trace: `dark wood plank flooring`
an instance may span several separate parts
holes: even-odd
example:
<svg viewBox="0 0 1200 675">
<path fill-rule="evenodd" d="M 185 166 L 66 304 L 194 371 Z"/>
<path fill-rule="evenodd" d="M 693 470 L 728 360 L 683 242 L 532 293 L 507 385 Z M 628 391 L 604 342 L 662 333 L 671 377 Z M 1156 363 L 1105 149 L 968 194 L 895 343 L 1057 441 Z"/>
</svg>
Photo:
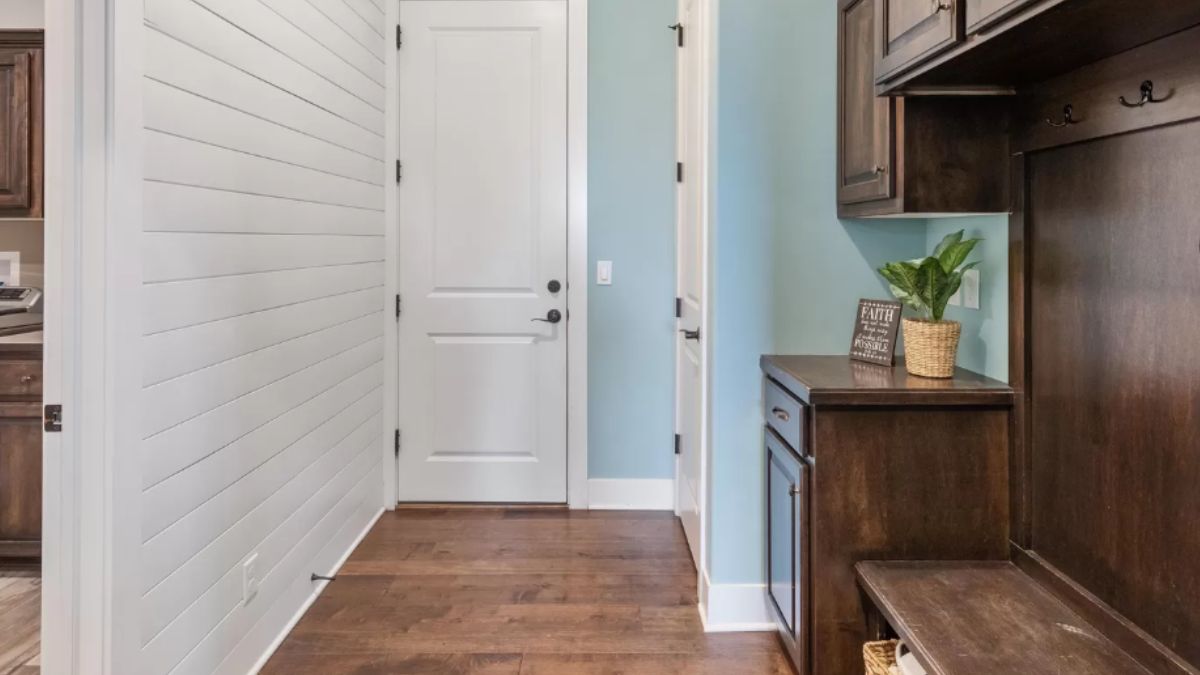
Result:
<svg viewBox="0 0 1200 675">
<path fill-rule="evenodd" d="M 672 673 L 724 675 L 783 675 L 792 673 L 772 633 L 704 634 L 697 610 L 696 575 L 679 522 L 671 514 L 650 512 L 573 512 L 556 509 L 414 509 L 385 514 L 264 669 L 263 673 L 339 673 L 537 675 L 658 675 Z"/>
</svg>

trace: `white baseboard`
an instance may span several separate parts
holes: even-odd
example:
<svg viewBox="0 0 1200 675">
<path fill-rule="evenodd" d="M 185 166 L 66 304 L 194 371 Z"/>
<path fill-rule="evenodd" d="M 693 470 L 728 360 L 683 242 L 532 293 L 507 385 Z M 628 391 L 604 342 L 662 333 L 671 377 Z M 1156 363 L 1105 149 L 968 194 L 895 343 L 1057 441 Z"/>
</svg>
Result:
<svg viewBox="0 0 1200 675">
<path fill-rule="evenodd" d="M 257 675 L 275 653 L 330 582 L 319 582 L 314 590 L 303 603 L 262 655 L 249 672 L 249 675 Z M 361 542 L 374 527 L 385 510 L 382 506 L 347 548 L 327 575 L 335 576 Z"/>
<path fill-rule="evenodd" d="M 767 604 L 764 584 L 712 584 L 706 569 L 701 575 L 699 611 L 705 632 L 713 633 L 724 632 L 772 632 L 777 629 Z"/>
<path fill-rule="evenodd" d="M 673 511 L 675 498 L 675 481 L 671 479 L 589 479 L 588 484 L 588 508 L 592 510 L 662 510 Z"/>
</svg>

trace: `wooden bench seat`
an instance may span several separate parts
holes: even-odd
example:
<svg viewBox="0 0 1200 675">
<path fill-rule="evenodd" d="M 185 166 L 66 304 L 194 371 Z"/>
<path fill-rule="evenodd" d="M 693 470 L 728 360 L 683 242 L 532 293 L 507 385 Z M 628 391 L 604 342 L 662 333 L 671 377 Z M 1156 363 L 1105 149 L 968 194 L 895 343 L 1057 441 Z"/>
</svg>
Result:
<svg viewBox="0 0 1200 675">
<path fill-rule="evenodd" d="M 856 565 L 859 583 L 884 619 L 912 651 L 930 675 L 1147 675 L 1148 671 L 1029 576 L 1009 562 L 863 562 Z"/>
</svg>

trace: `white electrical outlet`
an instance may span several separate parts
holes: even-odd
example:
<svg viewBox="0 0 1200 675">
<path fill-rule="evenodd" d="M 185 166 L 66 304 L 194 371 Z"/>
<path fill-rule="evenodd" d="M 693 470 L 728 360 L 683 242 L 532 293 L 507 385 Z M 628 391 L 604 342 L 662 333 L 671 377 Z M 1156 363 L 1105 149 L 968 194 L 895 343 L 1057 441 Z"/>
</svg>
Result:
<svg viewBox="0 0 1200 675">
<path fill-rule="evenodd" d="M 963 305 L 965 309 L 980 309 L 980 274 L 978 269 L 971 269 L 964 273 L 961 289 Z"/>
<path fill-rule="evenodd" d="M 256 595 L 259 589 L 261 581 L 258 575 L 258 553 L 253 553 L 242 563 L 242 600 L 243 604 L 248 604 Z"/>
</svg>

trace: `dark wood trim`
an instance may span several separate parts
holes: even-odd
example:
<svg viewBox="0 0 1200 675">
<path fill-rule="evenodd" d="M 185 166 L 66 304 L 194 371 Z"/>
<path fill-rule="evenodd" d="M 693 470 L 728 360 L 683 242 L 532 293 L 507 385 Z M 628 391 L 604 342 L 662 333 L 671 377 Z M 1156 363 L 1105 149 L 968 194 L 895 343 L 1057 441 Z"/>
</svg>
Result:
<svg viewBox="0 0 1200 675">
<path fill-rule="evenodd" d="M 44 41 L 44 31 L 39 29 L 33 30 L 24 30 L 0 30 L 0 47 L 5 48 L 39 48 L 43 47 Z"/>
<path fill-rule="evenodd" d="M 1023 571 L 1052 593 L 1106 637 L 1111 640 L 1152 672 L 1164 675 L 1200 675 L 1200 671 L 1192 667 L 1162 644 L 1056 568 L 1037 554 L 1015 545 L 1012 552 L 1013 562 Z"/>
<path fill-rule="evenodd" d="M 1011 463 L 1010 467 L 1012 531 L 1013 540 L 1020 546 L 1031 546 L 1032 514 L 1030 483 L 1030 403 L 1028 353 L 1029 297 L 1028 272 L 1030 261 L 1027 208 L 1027 194 L 1026 155 L 1015 155 L 1010 162 L 1010 184 L 1012 203 L 1009 221 L 1009 383 L 1014 391 L 1011 437 Z"/>
</svg>

